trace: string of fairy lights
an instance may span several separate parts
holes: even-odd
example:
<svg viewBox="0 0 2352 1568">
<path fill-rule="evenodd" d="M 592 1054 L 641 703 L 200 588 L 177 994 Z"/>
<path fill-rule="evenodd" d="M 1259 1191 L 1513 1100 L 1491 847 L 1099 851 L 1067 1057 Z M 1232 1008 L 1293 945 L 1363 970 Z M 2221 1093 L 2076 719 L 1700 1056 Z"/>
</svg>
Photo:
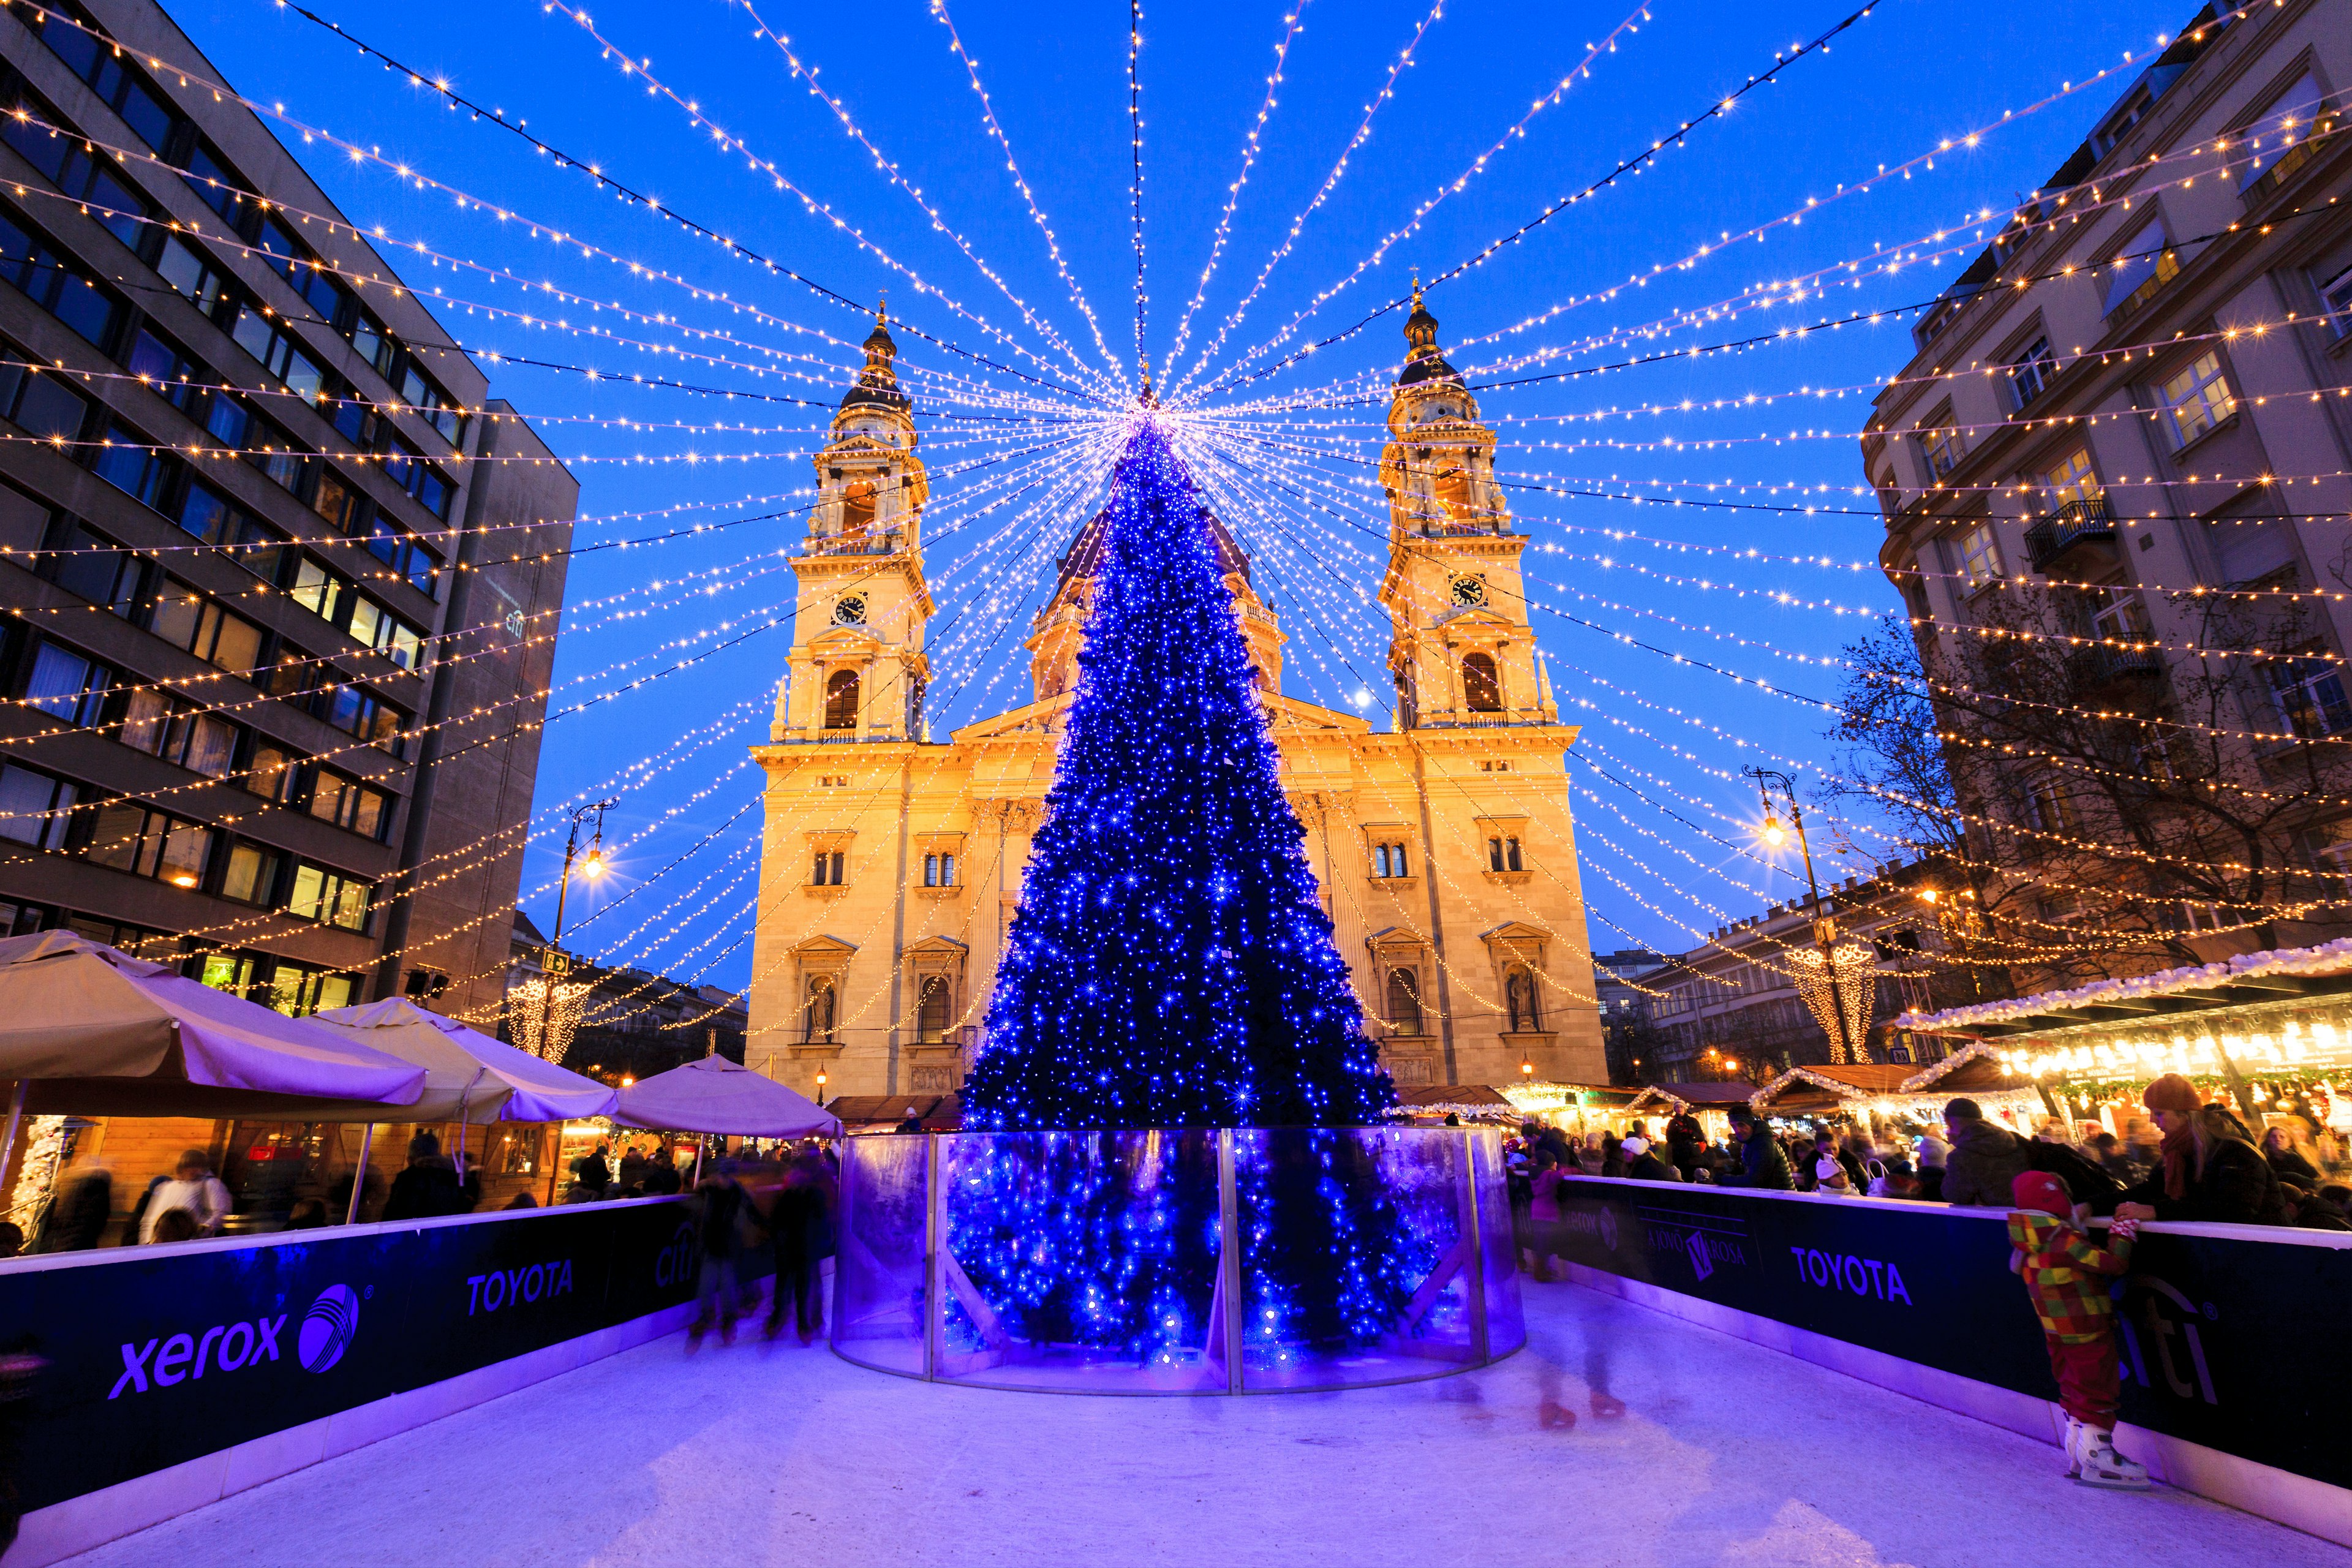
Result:
<svg viewBox="0 0 2352 1568">
<path fill-rule="evenodd" d="M 2275 163 L 2282 134 L 2267 121 L 2177 145 L 2020 203 L 1949 205 L 1955 219 L 1740 284 L 1717 297 L 1617 319 L 1672 281 L 1796 245 L 1866 196 L 1968 175 L 1971 153 L 2147 68 L 2147 49 L 2070 76 L 1992 119 L 1880 160 L 1877 150 L 1801 205 L 1670 237 L 1620 279 L 1578 286 L 1501 324 L 1455 331 L 1449 418 L 1478 425 L 1481 492 L 1496 499 L 1441 500 L 1465 443 L 1449 436 L 1415 452 L 1389 353 L 1317 379 L 1367 328 L 1423 302 L 1413 292 L 1333 329 L 1315 321 L 1482 184 L 1541 122 L 1567 118 L 1609 59 L 1660 30 L 1645 5 L 1463 144 L 1475 150 L 1445 178 L 1422 182 L 1330 279 L 1245 331 L 1393 107 L 1444 15 L 1439 3 L 1419 17 L 1312 193 L 1286 218 L 1244 221 L 1270 161 L 1292 150 L 1273 133 L 1309 7 L 1287 8 L 1185 302 L 1154 356 L 1146 222 L 1166 219 L 1142 103 L 1152 26 L 1132 4 L 1124 56 L 1134 345 L 1117 353 L 947 0 L 931 1 L 1022 221 L 1064 299 L 1051 302 L 1019 281 L 1031 259 L 989 256 L 980 192 L 919 174 L 813 49 L 742 0 L 730 1 L 777 72 L 810 98 L 874 186 L 855 195 L 823 191 L 787 142 L 730 129 L 731 115 L 562 0 L 542 7 L 596 53 L 593 63 L 550 57 L 578 92 L 641 93 L 683 124 L 717 164 L 756 175 L 775 216 L 814 223 L 856 258 L 866 291 L 649 194 L 641 172 L 583 157 L 315 12 L 280 5 L 413 92 L 544 164 L 576 174 L 633 229 L 502 193 L 493 164 L 461 181 L 209 74 L 141 52 L 133 63 L 242 106 L 364 183 L 432 199 L 450 222 L 440 236 L 348 216 L 325 200 L 205 181 L 197 205 L 123 212 L 35 180 L 5 183 L 37 222 L 74 216 L 194 245 L 228 269 L 282 280 L 250 290 L 278 328 L 329 335 L 302 289 L 318 278 L 363 297 L 414 300 L 441 335 L 410 344 L 444 368 L 506 367 L 546 390 L 548 405 L 512 411 L 479 393 L 436 405 L 474 429 L 513 420 L 578 450 L 451 450 L 458 477 L 559 461 L 589 482 L 645 470 L 699 484 L 701 473 L 761 465 L 791 479 L 741 486 L 736 500 L 682 500 L 604 517 L 455 521 L 414 531 L 453 558 L 462 540 L 491 562 L 592 562 L 604 552 L 665 548 L 679 562 L 540 611 L 496 647 L 455 622 L 415 637 L 407 672 L 338 670 L 379 690 L 492 658 L 553 654 L 566 666 L 494 705 L 405 728 L 404 744 L 447 741 L 435 766 L 504 731 L 593 731 L 595 712 L 646 690 L 706 687 L 721 669 L 754 694 L 708 717 L 678 714 L 670 740 L 640 758 L 604 758 L 597 783 L 411 867 L 381 892 L 379 913 L 558 838 L 583 802 L 621 795 L 640 825 L 617 834 L 607 859 L 659 868 L 615 880 L 566 939 L 594 964 L 749 980 L 756 1045 L 807 1028 L 802 945 L 821 935 L 867 952 L 942 939 L 973 954 L 952 1027 L 979 1024 L 1002 910 L 978 895 L 920 901 L 895 936 L 888 904 L 807 897 L 796 857 L 813 834 L 847 845 L 851 883 L 891 882 L 906 801 L 998 833 L 965 867 L 1017 889 L 1027 836 L 1006 826 L 1052 780 L 1062 692 L 1024 694 L 1024 641 L 1045 645 L 1062 557 L 1105 500 L 1119 449 L 1150 422 L 1189 469 L 1259 576 L 1251 584 L 1294 695 L 1266 699 L 1293 794 L 1316 805 L 1311 837 L 1342 931 L 1422 930 L 1442 902 L 1483 926 L 1551 930 L 1566 939 L 1591 922 L 1642 944 L 1602 903 L 1588 902 L 1582 876 L 1704 949 L 1740 921 L 1730 893 L 1786 869 L 1755 845 L 1745 781 L 1727 763 L 1757 756 L 1815 784 L 1853 783 L 1692 705 L 1710 685 L 1820 727 L 1844 713 L 1839 685 L 1860 672 L 1844 643 L 1891 623 L 1928 637 L 2270 668 L 2282 650 L 2214 646 L 2181 626 L 2017 625 L 1903 604 L 1860 550 L 1819 547 L 1836 526 L 1881 528 L 1878 475 L 1823 481 L 1806 457 L 1820 442 L 1980 442 L 2162 425 L 2167 406 L 1985 417 L 1960 405 L 2014 363 L 1921 363 L 1903 374 L 1734 386 L 1754 354 L 1804 355 L 1812 345 L 1935 316 L 1940 338 L 2043 295 L 2147 265 L 2179 266 L 2239 226 L 2073 254 L 2080 236 Z M 911 557 L 921 594 L 886 595 L 860 626 L 880 645 L 920 652 L 878 663 L 860 700 L 877 713 L 917 697 L 935 751 L 895 771 L 857 749 L 756 745 L 805 702 L 814 611 L 807 566 L 843 492 L 824 470 L 846 437 L 861 337 L 880 317 L 881 281 L 913 296 L 886 324 L 914 344 L 888 384 L 903 394 L 932 489 L 900 543 L 824 579 L 824 595 L 877 594 Z M 1538 654 L 1517 705 L 1560 724 L 1589 716 L 1565 771 L 1475 743 L 1430 763 L 1408 788 L 1388 644 L 1461 608 L 1443 577 L 1412 570 L 1433 541 L 1482 535 L 1524 542 L 1510 553 L 1519 634 Z M 92 437 L 0 430 L 0 443 L 81 465 L 141 452 L 197 474 L 284 454 L 368 476 L 386 454 L 316 435 L 362 407 L 390 417 L 420 412 L 398 396 L 306 389 L 262 372 L 179 375 L 0 353 L 0 376 L 52 380 L 126 409 L 141 396 L 232 398 L 280 415 L 289 445 L 236 447 L 155 429 Z M 1744 82 L 1643 132 L 1426 276 L 1465 314 L 1486 314 L 1469 282 L 1513 251 L 1549 241 L 1588 202 L 1729 133 L 1734 110 L 1875 14 L 1872 5 L 1757 62 Z M 2265 518 L 2322 526 L 2348 520 L 2347 471 L 2326 461 L 2263 463 L 2256 472 L 2223 448 L 2098 477 L 2123 539 L 2220 489 L 2274 497 Z M 2347 307 L 2284 310 L 2274 319 L 2044 351 L 2045 374 L 2146 378 L 2200 352 L 2343 331 Z M 2182 593 L 2261 608 L 2342 602 L 2341 590 L 2314 583 L 2095 582 L 2000 575 L 2004 597 Z M 253 667 L 113 683 L 123 695 L 248 721 L 276 701 Z M 1457 1019 L 1517 1017 L 1500 973 L 1441 945 L 1415 1008 Z M 148 181 L 195 181 L 135 139 L 7 108 L 13 134 L 69 142 L 89 159 Z M 83 799 L 89 809 L 147 805 L 199 817 L 225 836 L 280 807 L 217 808 L 217 776 Z M 1890 797 L 1988 833 L 2185 868 L 2183 856 L 2020 823 L 1970 806 Z M 2120 933 L 2026 915 L 1984 942 L 2021 964 L 2090 952 Z M 13 751 L 38 763 L 87 730 L 50 693 L 7 693 Z M 1427 910 L 1405 889 L 1366 884 L 1361 826 L 1373 818 L 1413 828 Z M 183 934 L 205 945 L 276 952 L 298 928 L 282 911 L 220 907 Z M 2174 727 L 2220 743 L 2344 743 L 2259 710 Z M 2293 919 L 2341 902 L 2320 874 L 2226 913 L 2217 931 Z M 1807 805 L 1835 824 L 1845 864 L 1876 869 L 1909 847 L 1867 813 Z M 2019 477 L 1936 477 L 1927 492 L 1955 504 L 2031 509 L 2044 487 Z M 1769 544 L 1675 535 L 1621 515 L 1632 508 L 1678 509 L 1686 535 L 1712 522 L 1753 521 L 1807 531 Z M 52 598 L 12 610 L 17 626 L 69 643 L 111 606 Z M 401 574 L 329 540 L 285 542 L 389 600 Z M 1539 400 L 1603 375 L 1711 379 L 1582 407 Z M 940 742 L 947 731 L 1026 715 L 991 773 Z M 853 988 L 833 1026 L 877 1032 L 902 1027 L 887 988 Z M 1928 292 L 1910 282 L 1987 249 L 1993 275 L 1971 293 Z M 1590 1006 L 1591 976 L 1554 962 L 1532 976 L 1554 1007 Z M 1488 865 L 1488 818 L 1537 823 L 1523 865 Z M 1923 557 L 1903 580 L 1948 595 L 1984 587 L 1979 574 Z M 652 1008 L 650 980 L 598 994 L 599 1023 L 626 1023 Z M 257 210 L 315 253 L 289 258 L 223 215 Z M 24 553 L 46 575 L 121 547 L 74 542 Z M 1368 1022 L 1401 1033 L 1376 969 L 1350 980 Z M 2019 699 L 2056 723 L 2109 721 L 2115 713 L 2068 700 Z M 1787 468 L 1692 471 L 1707 455 L 1789 454 Z M 255 576 L 203 600 L 262 605 L 294 590 Z M 919 216 L 928 250 L 859 204 L 887 199 Z M 2216 794 L 2264 802 L 2294 793 L 2265 778 L 2217 779 Z M 355 739 L 311 759 L 366 773 L 377 742 Z M 226 552 L 201 539 L 139 547 L 165 563 Z M 1213 304 L 1227 265 L 1264 230 L 1261 258 Z M 384 957 L 423 960 L 466 931 L 440 928 Z M 39 26 L 76 29 L 127 54 L 89 22 L 26 5 Z M 2110 775 L 2062 748 L 2032 754 L 2059 773 Z M 1951 398 L 1897 433 L 1879 410 Z M 1927 693 L 1974 702 L 1999 695 L 1930 676 Z M 2341 668 L 2332 647 L 2294 650 L 2314 668 Z M 2326 221 L 2324 206 L 2274 214 L 2275 224 Z M 1656 472 L 1553 471 L 1647 460 Z M 738 530 L 759 531 L 722 559 L 707 552 Z M 2253 868 L 2226 852 L 2200 863 L 2224 874 Z M 1815 411 L 1804 427 L 1769 426 L 1793 407 Z M 2352 386 L 2299 394 L 2302 402 L 2352 397 Z M 105 287 L 161 292 L 136 272 Z M 1741 957 L 1792 972 L 1786 951 Z M 525 901 L 548 896 L 552 879 L 534 877 Z"/>
</svg>

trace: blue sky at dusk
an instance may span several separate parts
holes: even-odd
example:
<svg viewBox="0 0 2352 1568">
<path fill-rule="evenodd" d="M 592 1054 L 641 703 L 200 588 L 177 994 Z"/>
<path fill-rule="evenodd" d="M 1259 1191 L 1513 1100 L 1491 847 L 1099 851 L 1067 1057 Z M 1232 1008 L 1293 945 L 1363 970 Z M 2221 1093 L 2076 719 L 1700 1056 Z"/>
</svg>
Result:
<svg viewBox="0 0 2352 1568">
<path fill-rule="evenodd" d="M 1586 726 L 1572 776 L 1593 946 L 1683 946 L 1792 883 L 1720 844 L 1757 814 L 1739 766 L 1780 757 L 1830 765 L 1823 710 L 1670 657 L 1674 653 L 1818 699 L 1836 695 L 1835 652 L 1896 599 L 1873 564 L 1881 533 L 1854 441 L 1876 384 L 1909 357 L 1907 314 L 1697 360 L 1591 374 L 1615 361 L 1932 299 L 1978 248 L 1976 236 L 2053 171 L 2191 7 L 1890 1 L 1635 174 L 1574 205 L 1429 295 L 1451 357 L 1474 384 L 1580 370 L 1478 394 L 1528 552 L 1529 599 L 1563 716 Z M 922 425 L 935 495 L 925 554 L 935 586 L 933 734 L 1026 699 L 1022 638 L 1080 510 L 1024 514 L 1071 478 L 1039 451 L 1085 425 L 1066 360 L 1023 319 L 1023 307 L 1099 370 L 1093 332 L 1063 283 L 940 17 L 949 17 L 1122 374 L 1133 358 L 1126 7 L 904 1 L 823 8 L 697 1 L 591 11 L 610 52 L 567 11 L 499 0 L 458 6 L 362 8 L 314 0 L 318 14 L 691 218 L 855 302 L 887 292 L 909 375 L 973 376 L 997 399 Z M 1209 384 L 1351 274 L 1286 346 L 1339 334 L 1649 148 L 1847 15 L 1848 7 L 1500 4 L 1189 4 L 1142 17 L 1147 346 L 1157 363 L 1176 341 L 1293 17 L 1285 76 L 1181 365 L 1193 363 L 1297 225 L 1295 241 L 1202 379 Z M 853 376 L 865 316 L 644 210 L 264 0 L 199 0 L 169 9 L 240 92 L 465 193 L 467 202 L 278 129 L 356 223 L 449 258 L 391 252 L 466 348 L 829 404 Z M 542 810 L 585 792 L 619 793 L 620 892 L 660 871 L 754 799 L 770 703 L 791 637 L 791 549 L 829 407 L 649 389 L 544 370 L 484 365 L 582 479 L 580 544 L 787 510 L 682 541 L 578 557 L 557 668 L 558 710 L 701 653 L 702 660 L 551 725 L 539 778 Z M 1202 399 L 1261 404 L 1243 447 L 1283 454 L 1255 479 L 1318 504 L 1234 525 L 1289 635 L 1287 690 L 1388 721 L 1377 481 L 1383 384 L 1403 355 L 1401 309 L 1291 364 Z M 585 934 L 582 946 L 674 973 L 747 983 L 758 806 Z M 1837 266 L 1843 282 L 1797 305 L 1730 310 L 1754 286 Z M 536 843 L 523 901 L 547 916 L 560 834 Z M 897 170 L 898 185 L 806 85 L 764 23 Z M 1631 504 L 1624 495 L 1844 509 L 1813 513 Z M 925 342 L 926 332 L 1053 384 L 1052 392 Z M 1640 329 L 1714 304 L 1723 319 L 1662 336 Z M 1839 872 L 1864 871 L 1880 843 L 1859 824 Z M 1858 195 L 1840 191 L 1929 153 L 1935 159 Z M 1371 105 L 1370 132 L 1315 204 Z M 1445 194 L 1374 267 L 1359 263 Z M 910 272 L 1019 347 L 915 287 Z M 1733 555 L 1862 562 L 1858 571 Z M 530 326 L 483 306 L 591 330 Z M 1889 275 L 1882 247 L 1919 256 Z"/>
</svg>

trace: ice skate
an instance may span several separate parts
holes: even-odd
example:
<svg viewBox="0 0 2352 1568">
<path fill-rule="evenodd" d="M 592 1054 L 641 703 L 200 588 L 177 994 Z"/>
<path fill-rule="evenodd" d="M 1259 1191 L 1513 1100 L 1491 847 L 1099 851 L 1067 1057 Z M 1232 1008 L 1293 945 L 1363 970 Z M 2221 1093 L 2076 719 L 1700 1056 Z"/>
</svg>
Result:
<svg viewBox="0 0 2352 1568">
<path fill-rule="evenodd" d="M 2112 1446 L 2112 1434 L 2085 1428 L 2080 1447 L 2080 1482 L 2084 1485 L 2111 1489 L 2146 1489 L 2151 1485 L 2145 1468 L 2118 1455 Z"/>
</svg>

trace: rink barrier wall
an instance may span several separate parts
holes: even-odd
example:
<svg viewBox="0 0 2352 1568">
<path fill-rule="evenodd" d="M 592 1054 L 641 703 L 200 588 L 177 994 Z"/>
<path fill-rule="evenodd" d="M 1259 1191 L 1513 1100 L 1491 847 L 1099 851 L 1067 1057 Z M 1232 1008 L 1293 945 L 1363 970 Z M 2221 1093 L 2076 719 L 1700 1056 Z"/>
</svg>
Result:
<svg viewBox="0 0 2352 1568">
<path fill-rule="evenodd" d="M 26 1398 L 0 1408 L 7 1458 L 26 1517 L 7 1568 L 35 1568 L 675 1331 L 689 1320 L 701 1255 L 682 1199 L 655 1198 L 0 1260 L 0 1340 L 44 1360 Z M 766 1272 L 765 1250 L 746 1257 L 746 1274 Z"/>
<path fill-rule="evenodd" d="M 1575 1176 L 1558 1189 L 1563 1217 L 1554 1247 L 1576 1282 L 2055 1445 L 2064 1430 L 2042 1332 L 2022 1284 L 2008 1270 L 2007 1210 Z M 2342 1443 L 2338 1417 L 2352 1387 L 2352 1234 L 2231 1225 L 2143 1225 L 2116 1314 L 2124 1397 L 2117 1447 L 2167 1483 L 2347 1546 L 2352 1539 L 2352 1447 Z"/>
</svg>

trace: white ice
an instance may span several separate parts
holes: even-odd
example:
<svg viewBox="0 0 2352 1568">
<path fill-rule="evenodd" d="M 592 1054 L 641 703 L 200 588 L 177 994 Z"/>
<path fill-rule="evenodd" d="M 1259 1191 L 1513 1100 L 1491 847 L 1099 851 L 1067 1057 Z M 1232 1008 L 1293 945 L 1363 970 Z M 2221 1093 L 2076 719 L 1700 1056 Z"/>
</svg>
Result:
<svg viewBox="0 0 2352 1568">
<path fill-rule="evenodd" d="M 2352 1553 L 2182 1492 L 2100 1493 L 2064 1480 L 2056 1449 L 1573 1285 L 1529 1285 L 1529 1348 L 1492 1368 L 1428 1383 L 1328 1394 L 1151 1399 L 1021 1394 L 923 1384 L 850 1366 L 824 1349 L 745 1339 L 688 1356 L 681 1336 L 655 1342 L 294 1475 L 72 1560 L 80 1567 L 527 1568 L 713 1563 L 733 1568 L 842 1568 L 925 1563 L 1098 1568 L 1559 1564 L 1580 1568 L 2018 1568 L 2047 1563 L 2352 1567 Z M 1596 1417 L 1588 1380 L 1604 1378 L 1626 1413 Z"/>
</svg>

